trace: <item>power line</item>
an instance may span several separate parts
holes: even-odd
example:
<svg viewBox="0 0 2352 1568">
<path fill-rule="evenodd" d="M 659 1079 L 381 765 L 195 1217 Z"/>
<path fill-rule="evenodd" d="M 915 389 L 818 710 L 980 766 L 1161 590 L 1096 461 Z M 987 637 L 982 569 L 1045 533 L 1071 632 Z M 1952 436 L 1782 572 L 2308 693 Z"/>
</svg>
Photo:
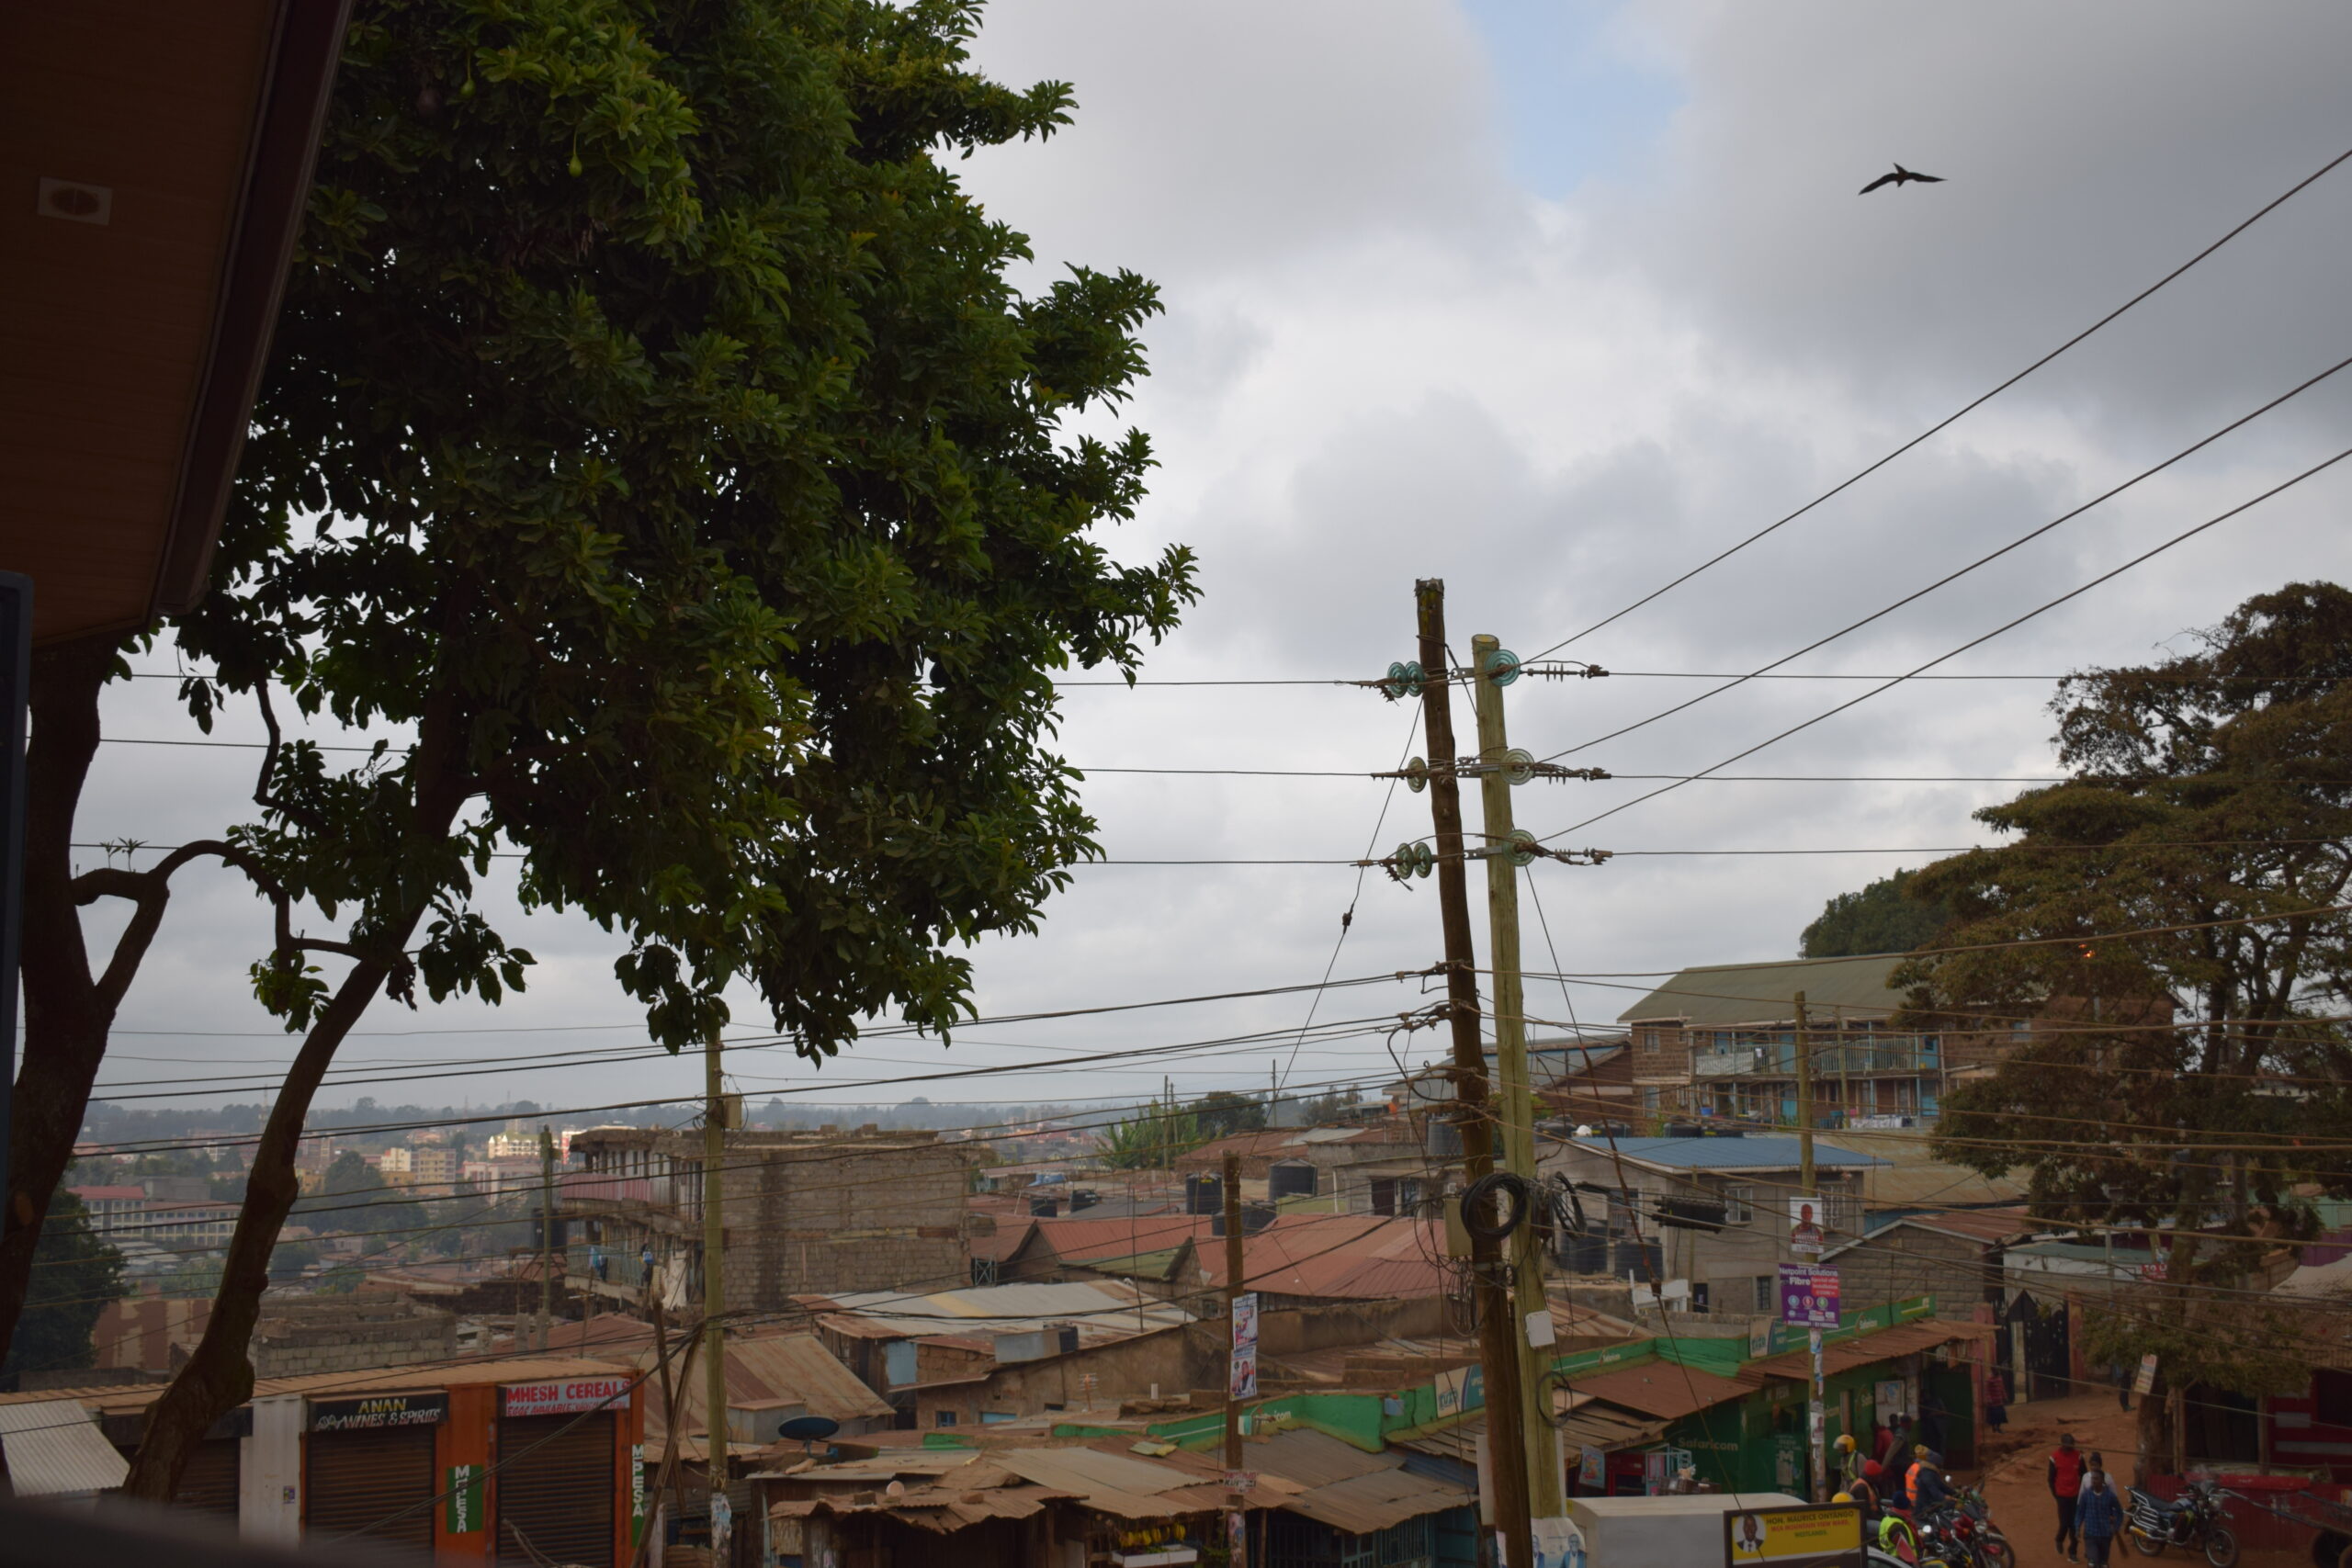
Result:
<svg viewBox="0 0 2352 1568">
<path fill-rule="evenodd" d="M 1907 594 L 1765 665 L 1759 673 L 1770 671 L 1828 645 L 1903 608 L 2004 557 L 2150 479 L 2320 384 L 2352 365 L 2352 356 L 2346 356 L 2317 374 L 2116 485 Z M 1741 676 L 1636 721 L 1552 754 L 1546 761 L 1567 756 L 1640 729 L 1745 683 L 1748 677 Z"/>
<path fill-rule="evenodd" d="M 1544 649 L 1534 658 L 1544 658 L 1633 613 L 1801 517 L 1923 443 L 2097 333 L 2199 265 L 2273 210 L 2352 157 L 2350 149 L 2328 161 L 2157 280 L 2029 365 L 1815 498 L 1622 608 Z"/>
<path fill-rule="evenodd" d="M 1327 981 L 1344 948 L 1369 867 L 1360 867 L 1348 906 L 1340 917 L 1340 929 L 1327 963 L 1324 976 Z M 1310 1000 L 1297 1037 L 1274 1087 L 1278 1091 L 1295 1066 L 1300 1047 L 1323 999 L 1323 990 L 1319 987 Z M 1368 863 L 1376 850 L 1385 818 L 1394 803 L 1397 777 L 1392 776 L 1382 798 L 1381 806 L 1366 844 L 1364 858 Z M 1417 710 L 1409 715 L 1405 743 L 1399 753 L 1397 766 L 1401 772 L 1409 754 L 1414 733 L 1419 727 L 1419 716 Z"/>
<path fill-rule="evenodd" d="M 1703 770 L 1695 777 L 1712 773 L 1871 699 L 1916 674 L 1952 659 L 2066 603 L 2165 552 L 2334 467 L 2352 454 L 2349 446 L 2245 501 L 2185 530 L 2114 568 L 1924 663 L 1915 670 L 1789 728 Z M 1559 838 L 1682 786 L 1681 783 L 1668 783 L 1546 837 Z"/>
</svg>

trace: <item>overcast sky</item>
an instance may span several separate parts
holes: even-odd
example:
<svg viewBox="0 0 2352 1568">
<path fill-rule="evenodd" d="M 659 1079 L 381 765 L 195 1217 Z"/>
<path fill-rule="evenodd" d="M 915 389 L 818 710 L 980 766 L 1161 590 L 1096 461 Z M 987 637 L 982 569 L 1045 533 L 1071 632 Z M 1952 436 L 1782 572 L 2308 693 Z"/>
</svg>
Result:
<svg viewBox="0 0 2352 1568">
<path fill-rule="evenodd" d="M 1412 581 L 1443 577 L 1456 649 L 1480 631 L 1529 656 L 1610 615 L 1905 441 L 2143 288 L 2352 143 L 2342 81 L 2352 13 L 2339 5 L 1737 5 L 997 0 L 978 53 L 1004 80 L 1070 80 L 1080 107 L 1068 132 L 959 164 L 992 215 L 1033 235 L 1041 279 L 1068 264 L 1134 267 L 1162 284 L 1168 312 L 1147 329 L 1153 375 L 1125 414 L 1151 434 L 1162 464 L 1142 517 L 1114 545 L 1138 560 L 1178 539 L 1200 551 L 1205 600 L 1145 671 L 1151 680 L 1365 677 L 1413 654 Z M 2352 353 L 2344 261 L 2352 212 L 2347 164 L 2067 357 L 1754 548 L 1562 651 L 1623 672 L 1751 671 L 2062 513 Z M 979 1009 L 999 1015 L 1317 981 L 1354 901 L 1338 977 L 1423 967 L 1440 956 L 1434 882 L 1406 890 L 1340 865 L 1082 868 L 1037 935 L 978 953 Z M 1264 1085 L 1271 1063 L 1297 1084 L 1377 1075 L 1390 1059 L 1380 1038 L 1357 1039 L 879 1089 L 866 1079 L 1298 1028 L 1311 998 L 1295 996 L 916 1039 L 876 1041 L 816 1074 L 776 1051 L 732 1061 L 741 1088 L 803 1099 L 1038 1100 Z M 2332 455 L 2345 444 L 2352 386 L 2331 383 L 2124 496 L 1791 668 L 1818 673 L 1896 673 L 1959 645 Z M 1787 956 L 1825 899 L 1927 854 L 1638 856 L 1529 871 L 1566 969 L 1599 975 Z M 2352 572 L 2348 462 L 1945 666 L 1950 672 L 2036 675 L 2156 656 L 2259 589 Z M 1417 714 L 1357 689 L 1307 685 L 1069 691 L 1064 753 L 1080 766 L 1379 771 L 1420 750 Z M 1350 858 L 1428 831 L 1427 800 L 1369 779 L 1102 775 L 1086 784 L 1112 859 Z M 1699 783 L 1569 833 L 1562 842 L 1616 850 L 1915 849 L 1982 841 L 1969 814 L 2014 784 Z M 246 992 L 244 969 L 268 940 L 263 907 L 223 873 L 187 874 L 117 1032 L 108 1082 L 257 1069 L 291 1054 Z M 2047 680 L 1906 684 L 1763 751 L 1730 773 L 2032 776 L 2051 771 Z M 505 1008 L 374 1009 L 345 1066 L 625 1050 L 636 1020 L 610 974 L 616 944 L 582 921 L 521 918 L 492 901 L 541 965 Z M 243 818 L 253 753 L 122 745 L 106 748 L 76 837 L 172 842 Z M 1849 682 L 1751 683 L 1571 759 L 1625 775 L 1702 769 L 1866 689 Z M 697 1092 L 698 1064 L 567 1062 L 560 1069 L 330 1089 L 322 1099 L 579 1104 Z M 1511 739 L 1542 754 L 1574 746 L 1706 689 L 1695 681 L 1624 673 L 1510 688 Z M 1514 793 L 1521 824 L 1555 833 L 1656 785 L 1534 783 Z M 140 681 L 108 697 L 109 738 L 193 736 L 166 681 Z M 1637 991 L 1531 986 L 1538 1016 L 1611 1020 Z M 1318 1021 L 1363 1019 L 1419 1005 L 1410 987 L 1329 993 Z M 1855 193 L 1896 160 L 1946 182 Z M 1530 918 L 1527 963 L 1552 966 Z"/>
</svg>

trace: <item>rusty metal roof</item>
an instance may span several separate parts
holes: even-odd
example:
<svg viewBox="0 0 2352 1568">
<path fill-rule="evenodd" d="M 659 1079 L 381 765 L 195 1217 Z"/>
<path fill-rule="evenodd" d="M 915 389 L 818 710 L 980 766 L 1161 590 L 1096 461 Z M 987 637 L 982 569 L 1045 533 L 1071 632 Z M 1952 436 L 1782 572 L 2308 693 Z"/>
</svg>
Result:
<svg viewBox="0 0 2352 1568">
<path fill-rule="evenodd" d="M 1391 1452 L 1368 1453 L 1317 1430 L 1304 1428 L 1284 1432 L 1262 1443 L 1253 1442 L 1245 1450 L 1245 1467 L 1302 1484 L 1302 1490 L 1275 1506 L 1351 1534 L 1367 1534 L 1419 1516 L 1460 1506 L 1464 1501 L 1458 1488 L 1405 1471 L 1401 1457 Z"/>
<path fill-rule="evenodd" d="M 329 1397 L 341 1394 L 413 1393 L 485 1384 L 499 1384 L 634 1373 L 626 1357 L 590 1358 L 512 1355 L 476 1359 L 460 1358 L 394 1368 L 256 1379 L 253 1398 L 291 1394 Z M 0 1394 L 0 1405 L 68 1398 L 106 1414 L 141 1412 L 161 1396 L 166 1383 L 106 1385 Z"/>
<path fill-rule="evenodd" d="M 1994 1325 L 1930 1319 L 1898 1325 L 1824 1346 L 1823 1371 L 1827 1375 L 1956 1340 L 1993 1337 Z M 1743 1377 L 1811 1379 L 1810 1352 L 1800 1350 L 1749 1363 L 1743 1371 Z"/>
<path fill-rule="evenodd" d="M 790 1334 L 752 1337 L 729 1335 L 725 1343 L 728 1397 L 729 1405 L 786 1399 L 803 1403 L 810 1413 L 842 1422 L 889 1416 L 892 1408 L 855 1376 L 812 1335 Z M 698 1372 L 687 1378 L 682 1399 L 682 1431 L 704 1430 L 704 1379 Z M 669 1427 L 658 1378 L 649 1378 L 645 1385 L 648 1441 L 658 1440 Z M 655 1357 L 650 1347 L 637 1358 L 639 1368 L 650 1369 Z"/>
<path fill-rule="evenodd" d="M 1221 1485 L 1200 1483 L 1198 1477 L 1181 1468 L 1134 1456 L 1107 1453 L 1086 1448 L 1000 1450 L 989 1455 L 992 1461 L 1035 1483 L 1076 1495 L 1089 1509 L 1131 1519 L 1168 1518 L 1220 1507 L 1224 1495 Z"/>
<path fill-rule="evenodd" d="M 1248 1450 L 1249 1468 L 1283 1475 L 1311 1487 L 1320 1487 L 1379 1471 L 1396 1468 L 1401 1461 L 1394 1455 L 1367 1453 L 1319 1430 L 1303 1427 L 1281 1433 L 1262 1442 L 1252 1443 Z"/>
<path fill-rule="evenodd" d="M 1571 1392 L 1648 1416 L 1671 1421 L 1749 1394 L 1756 1385 L 1751 1382 L 1734 1379 L 1662 1360 L 1658 1360 L 1574 1379 Z"/>
</svg>

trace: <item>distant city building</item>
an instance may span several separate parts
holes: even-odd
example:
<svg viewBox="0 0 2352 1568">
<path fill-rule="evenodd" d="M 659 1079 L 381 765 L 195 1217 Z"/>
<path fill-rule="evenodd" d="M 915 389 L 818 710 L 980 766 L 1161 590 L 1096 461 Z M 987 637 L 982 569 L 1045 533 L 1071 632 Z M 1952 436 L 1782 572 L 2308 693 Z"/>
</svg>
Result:
<svg viewBox="0 0 2352 1568">
<path fill-rule="evenodd" d="M 224 1248 L 232 1234 L 240 1205 L 234 1201 L 211 1199 L 206 1178 L 145 1178 L 141 1183 L 80 1187 L 70 1190 L 84 1202 L 93 1232 L 120 1246 L 138 1245 L 178 1254 Z"/>
<path fill-rule="evenodd" d="M 499 1158 L 465 1161 L 460 1170 L 460 1179 L 482 1194 L 492 1196 L 536 1190 L 543 1184 L 540 1160 L 534 1158 Z"/>
<path fill-rule="evenodd" d="M 409 1149 L 411 1178 L 417 1185 L 453 1186 L 458 1179 L 462 1162 L 458 1151 L 452 1147 L 426 1145 Z"/>
<path fill-rule="evenodd" d="M 529 1159 L 536 1161 L 539 1154 L 539 1141 L 536 1131 L 510 1130 L 492 1134 L 485 1141 L 484 1153 L 488 1160 L 496 1161 Z"/>
<path fill-rule="evenodd" d="M 883 1132 L 870 1125 L 853 1133 L 741 1131 L 726 1135 L 724 1224 L 726 1303 L 730 1308 L 786 1309 L 795 1294 L 902 1288 L 921 1282 L 954 1284 L 968 1279 L 968 1234 L 982 1222 L 965 1212 L 971 1147 L 941 1141 L 934 1132 Z M 647 1259 L 665 1269 L 665 1290 L 684 1301 L 699 1299 L 703 1228 L 701 1134 L 614 1126 L 585 1130 L 574 1141 L 585 1168 L 563 1174 L 560 1207 L 569 1232 L 568 1271 L 573 1288 L 631 1303 L 641 1300 Z"/>
<path fill-rule="evenodd" d="M 388 1182 L 400 1183 L 412 1177 L 413 1172 L 414 1151 L 405 1146 L 396 1145 L 386 1149 L 370 1160 Z"/>
</svg>

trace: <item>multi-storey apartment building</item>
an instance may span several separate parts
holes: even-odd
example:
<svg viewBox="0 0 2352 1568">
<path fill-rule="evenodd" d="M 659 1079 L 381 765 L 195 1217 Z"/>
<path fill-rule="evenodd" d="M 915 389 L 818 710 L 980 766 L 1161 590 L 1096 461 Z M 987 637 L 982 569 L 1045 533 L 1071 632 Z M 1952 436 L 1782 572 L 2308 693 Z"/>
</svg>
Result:
<svg viewBox="0 0 2352 1568">
<path fill-rule="evenodd" d="M 173 1253 L 209 1251 L 227 1247 L 240 1209 L 235 1200 L 213 1200 L 204 1177 L 150 1177 L 133 1184 L 77 1187 L 72 1190 L 84 1203 L 92 1231 L 118 1244 L 141 1243 Z"/>
<path fill-rule="evenodd" d="M 1820 1125 L 1884 1126 L 1937 1115 L 1951 1069 L 1942 1035 L 1890 1026 L 1905 998 L 1885 983 L 1905 954 L 1882 954 L 1760 964 L 1692 966 L 1680 972 L 1620 1015 L 1631 1035 L 1633 1084 L 1643 1113 L 1660 1122 L 1747 1122 L 1780 1125 L 1795 1123 L 1799 1093 L 1795 998 L 1804 994 L 1816 1120 Z"/>
<path fill-rule="evenodd" d="M 934 1132 L 883 1132 L 870 1126 L 849 1132 L 734 1131 L 726 1134 L 723 1179 L 724 1286 L 729 1308 L 782 1309 L 797 1294 L 899 1289 L 939 1290 L 969 1280 L 969 1228 L 993 1222 L 967 1217 L 965 1201 L 973 1154 L 967 1144 L 942 1142 Z M 560 1211 L 568 1232 L 567 1275 L 573 1288 L 633 1305 L 640 1301 L 649 1263 L 663 1269 L 665 1294 L 699 1302 L 704 1229 L 702 1134 L 628 1127 L 585 1129 L 573 1137 L 574 1167 L 560 1178 Z"/>
</svg>

